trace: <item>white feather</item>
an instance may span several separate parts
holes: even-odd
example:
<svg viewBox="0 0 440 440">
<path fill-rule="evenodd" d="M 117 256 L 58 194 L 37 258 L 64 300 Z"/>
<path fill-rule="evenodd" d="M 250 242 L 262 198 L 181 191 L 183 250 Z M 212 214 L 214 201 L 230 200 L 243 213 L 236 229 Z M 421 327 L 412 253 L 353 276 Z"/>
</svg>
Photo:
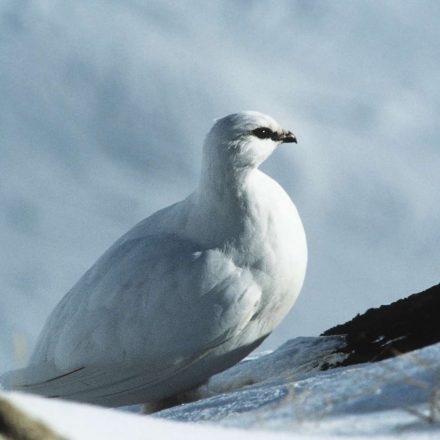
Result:
<svg viewBox="0 0 440 440">
<path fill-rule="evenodd" d="M 218 120 L 208 135 L 205 145 L 200 183 L 196 191 L 183 201 L 159 211 L 141 222 L 119 239 L 91 268 L 66 295 L 51 314 L 40 337 L 28 368 L 6 374 L 2 380 L 14 388 L 45 395 L 115 406 L 158 400 L 198 385 L 210 376 L 231 366 L 252 351 L 280 322 L 294 303 L 303 283 L 307 259 L 306 241 L 301 221 L 291 200 L 280 186 L 257 168 L 282 141 L 260 139 L 251 133 L 255 128 L 266 127 L 278 133 L 286 133 L 272 118 L 255 112 L 242 112 Z"/>
</svg>

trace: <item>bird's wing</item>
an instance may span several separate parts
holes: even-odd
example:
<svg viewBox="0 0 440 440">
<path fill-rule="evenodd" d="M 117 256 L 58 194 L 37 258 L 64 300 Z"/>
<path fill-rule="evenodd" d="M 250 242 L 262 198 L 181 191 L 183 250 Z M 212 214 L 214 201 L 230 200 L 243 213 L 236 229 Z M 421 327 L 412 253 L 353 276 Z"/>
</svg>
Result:
<svg viewBox="0 0 440 440">
<path fill-rule="evenodd" d="M 9 372 L 2 376 L 1 383 L 7 389 L 13 389 L 25 392 L 43 395 L 49 397 L 61 397 L 65 399 L 88 402 L 108 406 L 120 406 L 157 400 L 167 396 L 176 384 L 179 390 L 188 388 L 192 385 L 197 385 L 201 381 L 191 379 L 192 383 L 184 384 L 177 376 L 179 372 L 192 365 L 191 361 L 179 362 L 179 366 L 174 365 L 162 366 L 161 370 L 150 371 L 140 362 L 132 363 L 122 362 L 109 365 L 90 365 L 62 373 L 53 363 L 47 363 Z M 193 362 L 199 360 L 195 358 Z"/>
<path fill-rule="evenodd" d="M 239 334 L 249 322 L 258 307 L 261 293 L 248 270 L 237 267 L 221 250 L 203 249 L 196 243 L 171 234 L 157 234 L 122 241 L 107 252 L 80 280 L 54 310 L 44 329 L 29 367 L 9 376 L 8 380 L 14 387 L 46 395 L 68 396 L 84 389 L 82 400 L 87 400 L 87 394 L 115 392 L 128 386 L 135 388 L 157 383 L 173 375 Z"/>
</svg>

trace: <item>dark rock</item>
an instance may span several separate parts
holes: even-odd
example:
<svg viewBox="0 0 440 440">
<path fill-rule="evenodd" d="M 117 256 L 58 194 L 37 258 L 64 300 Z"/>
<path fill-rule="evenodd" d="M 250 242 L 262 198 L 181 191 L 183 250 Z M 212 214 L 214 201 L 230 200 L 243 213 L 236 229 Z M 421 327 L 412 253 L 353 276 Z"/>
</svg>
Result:
<svg viewBox="0 0 440 440">
<path fill-rule="evenodd" d="M 327 330 L 321 335 L 347 335 L 347 347 L 341 351 L 349 355 L 339 366 L 378 361 L 440 342 L 440 283 L 427 290 L 378 308 L 370 309 L 362 315 L 358 315 L 350 321 Z M 326 366 L 330 368 L 335 366 Z"/>
<path fill-rule="evenodd" d="M 63 440 L 64 438 L 56 433 L 43 423 L 29 416 L 24 412 L 16 407 L 7 400 L 0 397 L 0 439 L 17 440 Z"/>
</svg>

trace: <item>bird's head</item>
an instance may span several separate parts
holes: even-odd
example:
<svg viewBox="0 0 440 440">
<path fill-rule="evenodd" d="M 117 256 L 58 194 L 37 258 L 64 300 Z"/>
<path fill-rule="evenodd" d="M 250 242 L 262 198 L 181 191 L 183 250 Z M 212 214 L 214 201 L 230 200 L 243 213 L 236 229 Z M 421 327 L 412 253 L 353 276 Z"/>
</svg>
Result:
<svg viewBox="0 0 440 440">
<path fill-rule="evenodd" d="M 207 136 L 205 143 L 205 152 L 212 158 L 216 157 L 219 160 L 225 161 L 229 166 L 240 168 L 253 168 L 259 165 L 282 143 L 288 143 L 297 142 L 295 135 L 291 132 L 282 128 L 274 119 L 267 115 L 253 111 L 246 111 L 238 113 L 231 114 L 217 120 Z"/>
</svg>

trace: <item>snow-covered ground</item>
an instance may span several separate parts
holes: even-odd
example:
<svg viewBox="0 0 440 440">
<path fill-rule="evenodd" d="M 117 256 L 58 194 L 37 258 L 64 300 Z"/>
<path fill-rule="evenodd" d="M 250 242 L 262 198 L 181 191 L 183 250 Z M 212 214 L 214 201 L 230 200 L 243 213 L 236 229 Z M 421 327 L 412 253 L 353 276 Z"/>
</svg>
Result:
<svg viewBox="0 0 440 440">
<path fill-rule="evenodd" d="M 14 393 L 1 394 L 28 414 L 45 422 L 55 431 L 72 439 L 129 439 L 206 438 L 256 439 L 351 438 L 371 436 L 378 438 L 436 439 L 440 434 L 440 343 L 384 361 L 355 366 L 321 370 L 323 364 L 332 365 L 342 360 L 344 355 L 338 352 L 345 346 L 343 337 L 320 337 L 316 338 L 299 338 L 289 341 L 274 352 L 249 359 L 214 377 L 198 391 L 204 398 L 198 401 L 165 410 L 154 416 L 142 415 Z"/>
<path fill-rule="evenodd" d="M 340 337 L 300 338 L 289 341 L 273 353 L 252 361 L 245 362 L 211 379 L 217 390 L 220 382 L 228 389 L 236 389 L 231 392 L 160 412 L 160 416 L 176 420 L 199 421 L 214 421 L 220 425 L 261 429 L 270 429 L 299 432 L 355 435 L 378 434 L 392 434 L 400 431 L 431 430 L 431 425 L 424 420 L 431 416 L 437 418 L 440 405 L 440 344 L 435 345 L 380 362 L 320 371 L 321 365 L 342 361 L 343 355 L 337 352 L 344 344 Z M 240 383 L 246 384 L 253 383 L 238 389 Z"/>
</svg>

